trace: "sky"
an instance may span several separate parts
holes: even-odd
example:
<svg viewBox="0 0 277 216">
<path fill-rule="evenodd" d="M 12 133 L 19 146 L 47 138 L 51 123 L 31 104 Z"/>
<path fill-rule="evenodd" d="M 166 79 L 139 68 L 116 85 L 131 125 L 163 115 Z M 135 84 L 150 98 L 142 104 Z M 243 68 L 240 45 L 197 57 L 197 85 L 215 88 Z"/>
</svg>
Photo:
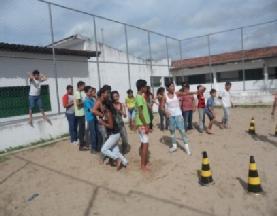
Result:
<svg viewBox="0 0 277 216">
<path fill-rule="evenodd" d="M 106 17 L 161 33 L 175 38 L 182 39 L 246 25 L 277 19 L 277 0 L 215 0 L 211 1 L 203 0 L 138 0 L 53 0 L 53 2 Z M 51 41 L 48 9 L 47 5 L 36 0 L 0 0 L 0 42 L 17 43 L 35 45 L 48 45 Z M 61 8 L 52 7 L 54 34 L 56 40 L 78 33 L 93 39 L 93 21 L 90 16 L 78 14 Z M 244 29 L 244 47 L 247 49 L 266 46 L 277 45 L 277 22 L 275 23 L 257 27 Z M 96 19 L 98 40 L 102 41 L 111 46 L 121 50 L 125 49 L 124 29 L 122 25 L 116 24 L 98 19 Z M 241 46 L 241 32 L 239 30 L 210 36 L 211 54 L 238 50 Z M 127 30 L 130 53 L 140 57 L 149 58 L 147 38 L 147 33 L 133 28 L 128 27 Z M 207 42 L 207 38 L 200 38 L 182 41 L 182 47 L 183 57 L 187 58 L 197 56 L 208 55 Z M 166 58 L 166 53 L 165 38 L 151 34 L 151 41 L 152 57 L 155 59 Z M 168 39 L 169 56 L 174 59 L 179 56 L 179 51 L 178 42 L 174 40 Z M 103 38 L 100 30 L 103 29 Z"/>
</svg>

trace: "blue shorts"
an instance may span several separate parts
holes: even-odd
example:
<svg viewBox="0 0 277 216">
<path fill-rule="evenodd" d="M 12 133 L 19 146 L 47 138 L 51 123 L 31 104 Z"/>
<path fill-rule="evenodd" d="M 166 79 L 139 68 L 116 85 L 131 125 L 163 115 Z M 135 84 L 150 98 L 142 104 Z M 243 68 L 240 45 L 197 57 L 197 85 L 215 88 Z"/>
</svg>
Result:
<svg viewBox="0 0 277 216">
<path fill-rule="evenodd" d="M 210 121 L 213 120 L 214 120 L 215 117 L 214 117 L 213 113 L 206 109 L 205 108 L 205 113 L 206 113 Z"/>
<path fill-rule="evenodd" d="M 29 95 L 29 109 L 31 110 L 37 106 L 41 112 L 42 110 L 43 112 L 42 103 L 41 97 L 40 95 L 38 96 L 33 96 Z"/>
<path fill-rule="evenodd" d="M 136 115 L 135 108 L 131 109 L 128 109 L 128 117 L 130 120 L 134 120 Z"/>
<path fill-rule="evenodd" d="M 180 116 L 170 116 L 169 119 L 169 129 L 170 131 L 174 131 L 177 130 L 175 129 L 184 130 L 184 120 L 182 116 L 183 115 L 178 115 Z"/>
</svg>

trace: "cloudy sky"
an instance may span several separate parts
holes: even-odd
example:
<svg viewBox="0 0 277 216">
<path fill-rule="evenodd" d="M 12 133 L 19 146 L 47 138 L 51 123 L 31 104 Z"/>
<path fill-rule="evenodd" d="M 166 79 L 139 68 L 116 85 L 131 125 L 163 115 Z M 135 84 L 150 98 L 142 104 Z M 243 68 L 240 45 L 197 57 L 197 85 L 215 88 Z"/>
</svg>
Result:
<svg viewBox="0 0 277 216">
<path fill-rule="evenodd" d="M 165 34 L 176 38 L 181 39 L 245 25 L 253 24 L 270 20 L 277 19 L 277 0 L 214 0 L 212 1 L 200 0 L 189 1 L 181 0 L 90 0 L 53 0 L 53 2 L 86 11 Z M 0 0 L 0 42 L 19 43 L 35 45 L 45 45 L 51 42 L 50 35 L 48 9 L 46 5 L 36 0 Z M 55 39 L 57 40 L 70 35 L 78 33 L 93 38 L 93 31 L 92 18 L 88 16 L 75 13 L 59 8 L 53 7 L 53 20 Z M 245 49 L 249 48 L 267 46 L 277 44 L 277 23 L 252 28 L 244 29 Z M 101 39 L 101 30 L 103 28 L 104 42 L 119 49 L 125 49 L 123 27 L 120 25 L 97 19 L 97 34 L 100 41 Z M 240 30 L 216 35 L 211 37 L 211 50 L 212 54 L 236 50 L 240 48 Z M 132 28 L 128 28 L 129 44 L 131 53 L 140 56 L 148 58 L 147 33 Z M 207 54 L 207 38 L 199 38 L 201 39 L 184 40 L 182 50 L 185 57 L 199 56 Z M 165 39 L 151 34 L 152 49 L 154 58 L 162 58 L 166 57 L 165 46 Z M 178 43 L 173 40 L 168 40 L 170 57 L 176 58 L 178 54 Z"/>
</svg>

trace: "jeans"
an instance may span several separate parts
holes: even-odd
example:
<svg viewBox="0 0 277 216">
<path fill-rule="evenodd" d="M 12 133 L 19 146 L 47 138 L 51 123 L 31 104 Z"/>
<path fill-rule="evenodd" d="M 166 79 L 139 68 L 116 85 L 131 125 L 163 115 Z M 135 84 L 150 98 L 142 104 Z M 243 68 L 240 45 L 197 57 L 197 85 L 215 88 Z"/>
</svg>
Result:
<svg viewBox="0 0 277 216">
<path fill-rule="evenodd" d="M 102 126 L 104 125 L 98 123 L 99 136 L 98 139 L 99 147 L 101 148 L 105 141 L 106 141 L 107 137 L 107 132 L 105 126 Z"/>
<path fill-rule="evenodd" d="M 160 121 L 160 129 L 163 130 L 168 128 L 168 119 L 165 114 L 164 111 L 159 108 L 158 113 L 159 111 Z M 164 122 L 165 120 L 165 124 L 164 126 Z"/>
<path fill-rule="evenodd" d="M 85 138 L 85 116 L 75 116 L 77 120 L 78 135 L 79 141 L 79 147 L 84 147 L 85 145 L 85 140 L 84 142 Z"/>
<path fill-rule="evenodd" d="M 176 135 L 175 133 L 176 129 L 178 129 L 180 134 L 181 134 L 184 144 L 186 144 L 188 143 L 188 139 L 185 132 L 184 127 L 184 121 L 182 116 L 181 115 L 179 116 L 171 116 L 169 119 L 169 129 L 171 134 L 172 144 L 176 144 L 177 143 L 176 139 Z"/>
<path fill-rule="evenodd" d="M 70 141 L 72 142 L 77 141 L 77 118 L 76 120 L 75 115 L 74 113 L 70 114 L 72 113 L 66 113 L 67 121 L 68 119 L 69 129 Z"/>
<path fill-rule="evenodd" d="M 120 130 L 120 135 L 122 142 L 122 153 L 124 154 L 126 152 L 128 145 L 128 136 L 125 126 L 123 125 Z"/>
<path fill-rule="evenodd" d="M 192 129 L 192 121 L 193 111 L 191 110 L 187 110 L 189 111 L 183 111 L 182 113 L 184 121 L 184 128 L 185 130 Z"/>
<path fill-rule="evenodd" d="M 118 142 L 120 138 L 120 133 L 115 133 L 117 134 L 111 134 L 103 145 L 101 149 L 101 151 L 103 155 L 108 157 L 114 160 L 120 159 L 121 160 L 123 165 L 126 166 L 128 163 L 127 159 L 120 153 L 118 145 Z"/>
<path fill-rule="evenodd" d="M 199 118 L 199 130 L 202 131 L 204 130 L 205 124 L 205 109 L 203 108 L 198 108 Z"/>
<path fill-rule="evenodd" d="M 153 121 L 154 117 L 152 109 L 150 109 L 148 108 L 149 115 L 150 119 L 149 128 L 152 129 L 153 127 Z"/>
<path fill-rule="evenodd" d="M 227 125 L 229 120 L 230 114 L 230 108 L 228 107 L 223 107 L 224 115 L 222 121 L 224 125 Z"/>
<path fill-rule="evenodd" d="M 98 129 L 97 122 L 94 120 L 90 121 L 88 121 L 88 126 L 90 138 L 91 146 L 91 150 L 97 151 L 101 148 L 99 148 L 98 137 Z"/>
</svg>

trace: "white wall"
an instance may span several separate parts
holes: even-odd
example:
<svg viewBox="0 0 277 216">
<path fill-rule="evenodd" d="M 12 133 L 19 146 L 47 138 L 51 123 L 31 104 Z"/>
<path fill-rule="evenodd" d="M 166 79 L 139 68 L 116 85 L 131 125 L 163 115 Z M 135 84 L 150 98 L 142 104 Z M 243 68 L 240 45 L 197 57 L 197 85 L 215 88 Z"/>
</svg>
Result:
<svg viewBox="0 0 277 216">
<path fill-rule="evenodd" d="M 51 105 L 52 110 L 48 113 L 57 113 L 58 109 L 57 102 L 56 88 L 54 72 L 53 68 L 52 55 L 35 54 L 27 53 L 3 52 L 1 50 L 0 55 L 1 64 L 0 71 L 0 87 L 9 86 L 23 86 L 28 85 L 27 80 L 27 76 L 28 72 L 32 72 L 34 69 L 38 69 L 42 73 L 48 75 L 48 80 L 43 84 L 49 85 Z M 61 98 L 66 90 L 66 86 L 73 83 L 74 87 L 76 87 L 76 83 L 81 80 L 88 82 L 88 63 L 86 57 L 64 56 L 57 56 L 57 62 L 58 84 L 59 94 L 58 96 L 61 103 Z M 65 110 L 60 102 L 60 106 L 61 112 Z M 0 119 L 0 122 L 8 120 L 6 119 Z M 26 118 L 26 116 L 16 117 L 17 118 Z"/>
</svg>

